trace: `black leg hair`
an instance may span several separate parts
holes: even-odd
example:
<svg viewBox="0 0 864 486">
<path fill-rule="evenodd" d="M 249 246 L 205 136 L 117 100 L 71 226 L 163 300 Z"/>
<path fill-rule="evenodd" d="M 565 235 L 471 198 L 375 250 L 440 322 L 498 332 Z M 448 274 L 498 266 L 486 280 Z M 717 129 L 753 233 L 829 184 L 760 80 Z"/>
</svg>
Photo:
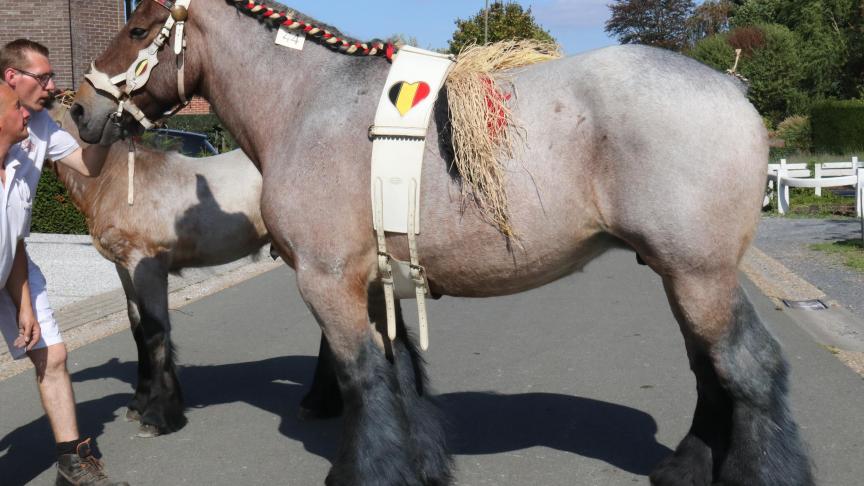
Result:
<svg viewBox="0 0 864 486">
<path fill-rule="evenodd" d="M 406 331 L 400 314 L 400 336 L 392 345 L 395 366 L 404 408 L 409 415 L 408 426 L 412 446 L 413 460 L 420 474 L 423 484 L 429 486 L 442 486 L 452 483 L 452 459 L 447 452 L 445 423 L 440 407 L 430 392 L 425 371 L 425 362 L 417 349 L 414 339 Z"/>
<path fill-rule="evenodd" d="M 446 451 L 446 436 L 438 407 L 429 395 L 423 361 L 406 331 L 400 308 L 397 307 L 398 337 L 392 344 L 386 339 L 386 320 L 381 292 L 370 295 L 369 309 L 370 319 L 375 323 L 385 340 L 386 353 L 370 338 L 364 344 L 356 360 L 350 367 L 340 366 L 336 367 L 345 407 L 345 440 L 340 445 L 337 459 L 326 480 L 327 486 L 359 485 L 408 486 L 441 486 L 450 484 L 452 477 L 452 461 Z"/>
<path fill-rule="evenodd" d="M 167 271 L 164 264 L 156 259 L 151 258 L 140 261 L 135 269 L 133 281 L 138 299 L 138 307 L 141 318 L 140 326 L 150 364 L 150 373 L 152 377 L 146 410 L 141 415 L 141 428 L 138 435 L 142 437 L 150 437 L 179 430 L 186 424 L 184 400 L 176 370 L 175 360 L 176 352 L 170 337 L 171 326 L 168 311 L 167 282 Z"/>
<path fill-rule="evenodd" d="M 318 358 L 310 390 L 302 399 L 298 415 L 300 419 L 305 420 L 323 419 L 341 416 L 343 406 L 341 394 L 334 369 L 334 358 L 328 342 L 322 333 L 319 349 Z"/>
<path fill-rule="evenodd" d="M 735 325 L 726 340 L 716 350 L 716 361 L 725 385 L 733 401 L 731 420 L 732 425 L 729 450 L 719 470 L 720 482 L 727 485 L 772 485 L 801 486 L 814 484 L 812 466 L 788 406 L 788 365 L 782 355 L 780 345 L 766 329 L 743 290 L 737 289 L 734 308 Z"/>
<path fill-rule="evenodd" d="M 676 485 L 805 486 L 814 484 L 811 464 L 787 404 L 788 368 L 778 343 L 765 328 L 743 290 L 738 288 L 734 290 L 732 324 L 728 334 L 708 351 L 688 337 L 688 353 L 697 381 L 698 400 L 691 429 L 671 457 L 663 461 L 651 475 L 652 485 Z"/>
<path fill-rule="evenodd" d="M 141 318 L 137 303 L 137 299 L 131 277 L 127 269 L 118 264 L 114 264 L 122 284 L 127 301 L 127 312 L 130 323 L 130 328 L 137 348 L 137 381 L 135 385 L 135 391 L 127 406 L 126 419 L 132 421 L 140 421 L 141 415 L 146 409 L 149 396 L 152 377 L 150 360 L 141 326 Z"/>
</svg>

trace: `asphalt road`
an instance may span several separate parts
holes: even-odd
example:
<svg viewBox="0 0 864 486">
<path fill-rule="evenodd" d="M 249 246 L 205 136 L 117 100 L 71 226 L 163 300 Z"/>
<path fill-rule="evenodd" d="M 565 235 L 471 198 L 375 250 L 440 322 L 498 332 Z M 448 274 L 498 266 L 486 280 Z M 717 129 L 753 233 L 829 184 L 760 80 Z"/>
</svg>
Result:
<svg viewBox="0 0 864 486">
<path fill-rule="evenodd" d="M 754 243 L 758 248 L 779 261 L 796 274 L 822 290 L 831 298 L 845 306 L 860 319 L 864 319 L 864 273 L 846 266 L 843 256 L 810 249 L 810 245 L 817 243 L 830 243 L 846 241 L 860 241 L 862 234 L 860 221 L 855 219 L 831 219 L 766 217 L 761 220 Z"/>
<path fill-rule="evenodd" d="M 611 252 L 589 265 L 584 272 L 531 292 L 505 298 L 474 300 L 446 298 L 430 304 L 431 348 L 427 354 L 430 375 L 450 421 L 449 441 L 457 463 L 456 477 L 459 485 L 610 485 L 645 484 L 652 466 L 671 451 L 688 428 L 695 402 L 694 381 L 688 369 L 683 343 L 656 275 L 635 263 L 633 253 Z M 135 348 L 128 333 L 120 333 L 75 350 L 70 358 L 82 430 L 97 436 L 112 475 L 136 485 L 322 485 L 338 439 L 339 421 L 299 423 L 294 414 L 312 375 L 318 339 L 317 326 L 299 298 L 290 269 L 273 271 L 172 312 L 190 421 L 181 432 L 154 439 L 135 438 L 136 426 L 122 419 L 135 373 Z M 864 475 L 864 417 L 864 380 L 841 364 L 748 283 L 746 288 L 771 329 L 782 343 L 793 369 L 792 390 L 793 410 L 810 445 L 821 485 L 856 485 Z M 0 484 L 53 484 L 53 441 L 29 372 L 0 382 Z M 413 318 L 413 305 L 407 305 L 406 316 Z"/>
</svg>

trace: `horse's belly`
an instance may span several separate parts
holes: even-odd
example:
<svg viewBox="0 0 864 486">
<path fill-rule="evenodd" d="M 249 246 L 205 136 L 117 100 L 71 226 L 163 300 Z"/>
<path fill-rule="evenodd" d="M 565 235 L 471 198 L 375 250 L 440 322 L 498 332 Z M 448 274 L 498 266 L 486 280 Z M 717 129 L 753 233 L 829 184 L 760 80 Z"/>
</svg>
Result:
<svg viewBox="0 0 864 486">
<path fill-rule="evenodd" d="M 467 297 L 488 297 L 512 294 L 532 289 L 561 278 L 581 269 L 586 264 L 609 248 L 621 243 L 604 233 L 592 233 L 545 247 L 530 245 L 519 247 L 514 244 L 501 244 L 499 248 L 466 242 L 464 246 L 454 246 L 450 251 L 421 256 L 421 263 L 425 265 L 430 283 L 430 289 L 434 294 Z"/>
</svg>

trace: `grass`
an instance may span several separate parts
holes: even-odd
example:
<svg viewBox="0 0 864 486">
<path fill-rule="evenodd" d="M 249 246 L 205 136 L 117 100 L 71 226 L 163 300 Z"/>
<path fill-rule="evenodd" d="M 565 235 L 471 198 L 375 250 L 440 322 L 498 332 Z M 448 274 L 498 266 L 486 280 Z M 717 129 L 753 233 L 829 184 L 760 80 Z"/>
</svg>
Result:
<svg viewBox="0 0 864 486">
<path fill-rule="evenodd" d="M 819 217 L 826 218 L 855 217 L 855 198 L 851 196 L 839 196 L 827 188 L 823 188 L 821 197 L 815 195 L 814 189 L 809 188 L 790 188 L 790 211 L 784 217 Z M 765 210 L 772 215 L 780 216 L 778 211 L 776 197 L 771 197 L 770 207 Z"/>
<path fill-rule="evenodd" d="M 859 271 L 864 271 L 864 246 L 861 239 L 853 239 L 827 243 L 812 244 L 808 247 L 813 250 L 820 251 L 825 253 L 837 255 L 843 259 L 845 265 Z"/>
</svg>

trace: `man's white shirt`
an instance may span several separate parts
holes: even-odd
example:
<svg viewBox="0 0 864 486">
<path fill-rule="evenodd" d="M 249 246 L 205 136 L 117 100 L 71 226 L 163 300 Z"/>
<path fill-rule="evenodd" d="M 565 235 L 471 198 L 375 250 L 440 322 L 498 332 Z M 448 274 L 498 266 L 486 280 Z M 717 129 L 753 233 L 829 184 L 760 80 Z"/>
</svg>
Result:
<svg viewBox="0 0 864 486">
<path fill-rule="evenodd" d="M 2 209 L 0 216 L 0 289 L 5 287 L 13 262 L 18 241 L 29 236 L 32 214 L 32 208 L 39 179 L 46 158 L 57 161 L 66 157 L 79 148 L 77 141 L 68 133 L 61 129 L 50 117 L 47 111 L 32 112 L 28 127 L 29 138 L 12 147 L 4 162 L 6 166 L 6 183 L 3 187 L 2 196 Z"/>
<path fill-rule="evenodd" d="M 0 198 L 3 210 L 0 214 L 0 288 L 5 288 L 12 266 L 18 241 L 28 233 L 31 219 L 33 196 L 35 192 L 35 186 L 32 191 L 28 180 L 36 170 L 26 153 L 18 144 L 11 148 L 4 162 L 6 175 Z"/>
</svg>

